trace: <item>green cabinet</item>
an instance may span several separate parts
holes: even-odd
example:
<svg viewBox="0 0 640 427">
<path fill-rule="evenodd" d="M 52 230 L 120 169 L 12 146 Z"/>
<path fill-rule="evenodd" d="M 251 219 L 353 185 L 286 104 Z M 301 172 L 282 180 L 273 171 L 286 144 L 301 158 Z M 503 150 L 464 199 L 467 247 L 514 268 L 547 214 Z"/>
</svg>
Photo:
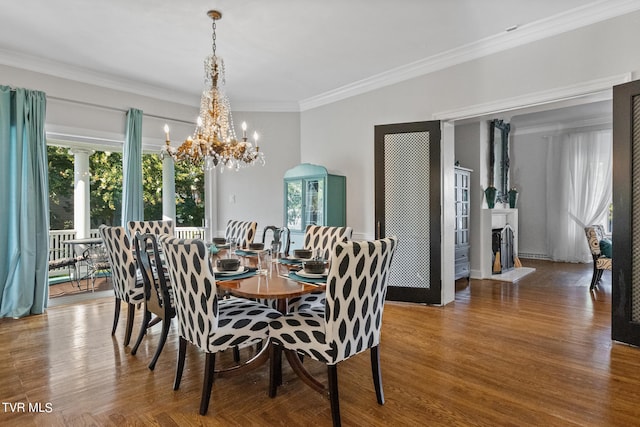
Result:
<svg viewBox="0 0 640 427">
<path fill-rule="evenodd" d="M 290 229 L 291 249 L 302 248 L 304 241 L 304 234 L 307 225 L 346 226 L 346 177 L 338 175 L 329 174 L 325 167 L 306 163 L 297 166 L 287 171 L 284 176 L 284 225 Z"/>
</svg>

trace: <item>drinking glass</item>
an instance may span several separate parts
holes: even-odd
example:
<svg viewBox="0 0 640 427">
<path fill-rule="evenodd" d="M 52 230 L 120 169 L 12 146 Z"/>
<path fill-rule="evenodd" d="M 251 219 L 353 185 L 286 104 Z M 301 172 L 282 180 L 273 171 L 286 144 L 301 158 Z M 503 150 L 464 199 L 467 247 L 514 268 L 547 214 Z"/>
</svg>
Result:
<svg viewBox="0 0 640 427">
<path fill-rule="evenodd" d="M 236 255 L 237 245 L 237 239 L 234 237 L 230 237 L 227 239 L 229 246 L 228 258 L 232 257 L 231 256 L 231 255 L 235 256 Z"/>
</svg>

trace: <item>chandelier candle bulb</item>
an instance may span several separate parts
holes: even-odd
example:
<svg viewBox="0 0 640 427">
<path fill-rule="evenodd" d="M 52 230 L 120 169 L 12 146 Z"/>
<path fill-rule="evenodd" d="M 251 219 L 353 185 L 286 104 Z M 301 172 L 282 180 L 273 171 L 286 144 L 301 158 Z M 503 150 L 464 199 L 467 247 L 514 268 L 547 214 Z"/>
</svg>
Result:
<svg viewBox="0 0 640 427">
<path fill-rule="evenodd" d="M 242 122 L 243 138 L 246 142 L 247 136 L 247 132 L 246 134 L 247 129 L 247 125 L 246 122 Z"/>
<path fill-rule="evenodd" d="M 169 128 L 168 124 L 165 124 L 164 127 L 164 131 L 166 136 L 166 140 L 167 146 L 170 142 Z"/>
</svg>

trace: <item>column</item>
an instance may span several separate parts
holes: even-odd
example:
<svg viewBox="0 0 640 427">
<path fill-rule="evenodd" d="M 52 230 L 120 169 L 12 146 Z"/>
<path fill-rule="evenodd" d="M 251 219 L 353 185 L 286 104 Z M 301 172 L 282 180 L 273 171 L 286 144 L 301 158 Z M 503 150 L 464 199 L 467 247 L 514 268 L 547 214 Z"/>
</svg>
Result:
<svg viewBox="0 0 640 427">
<path fill-rule="evenodd" d="M 211 164 L 207 163 L 207 167 L 205 167 L 204 174 L 205 183 L 204 188 L 205 196 L 204 194 L 205 211 L 204 215 L 205 219 L 205 234 L 204 239 L 208 242 L 212 241 L 212 238 L 217 236 L 217 200 L 216 196 L 217 176 L 217 169 Z M 211 160 L 207 158 L 206 162 L 211 162 Z"/>
<path fill-rule="evenodd" d="M 90 234 L 90 181 L 89 156 L 93 154 L 93 150 L 74 148 L 68 151 L 74 155 L 74 227 L 76 234 L 76 238 L 88 238 Z"/>
<path fill-rule="evenodd" d="M 163 157 L 162 194 L 162 208 L 163 220 L 172 220 L 174 224 L 174 227 L 177 226 L 176 221 L 176 208 L 175 185 L 175 175 L 174 160 L 168 156 Z"/>
</svg>

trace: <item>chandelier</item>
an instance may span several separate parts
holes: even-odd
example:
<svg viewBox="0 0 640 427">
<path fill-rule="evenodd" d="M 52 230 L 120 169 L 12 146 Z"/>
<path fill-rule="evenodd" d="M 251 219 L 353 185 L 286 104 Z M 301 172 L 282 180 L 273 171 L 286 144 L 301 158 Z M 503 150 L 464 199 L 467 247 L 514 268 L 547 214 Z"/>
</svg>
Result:
<svg viewBox="0 0 640 427">
<path fill-rule="evenodd" d="M 216 10 L 211 10 L 206 13 L 213 20 L 212 27 L 212 54 L 207 57 L 204 62 L 205 74 L 205 86 L 201 98 L 199 117 L 193 136 L 189 136 L 178 148 L 170 146 L 169 127 L 165 124 L 164 129 L 166 137 L 166 143 L 162 150 L 162 155 L 168 155 L 176 161 L 188 163 L 207 168 L 221 166 L 221 173 L 225 167 L 237 170 L 244 166 L 258 164 L 265 165 L 264 155 L 259 149 L 257 131 L 253 135 L 253 143 L 247 140 L 247 124 L 242 122 L 242 137 L 239 141 L 235 132 L 230 104 L 229 100 L 221 86 L 225 84 L 225 69 L 223 59 L 216 56 L 216 21 L 222 18 L 222 14 Z"/>
</svg>

